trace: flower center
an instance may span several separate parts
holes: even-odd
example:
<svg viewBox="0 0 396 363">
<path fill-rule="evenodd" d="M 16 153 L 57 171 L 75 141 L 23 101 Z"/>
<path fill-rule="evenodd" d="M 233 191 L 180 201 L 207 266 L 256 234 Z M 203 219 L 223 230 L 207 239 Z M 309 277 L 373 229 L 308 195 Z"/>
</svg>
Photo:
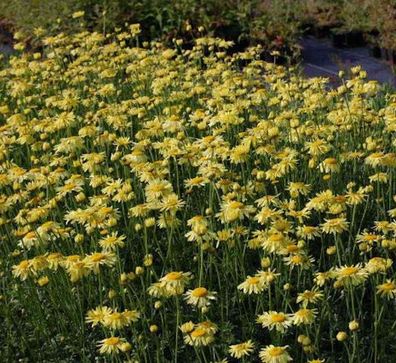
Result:
<svg viewBox="0 0 396 363">
<path fill-rule="evenodd" d="M 347 276 L 353 275 L 354 274 L 358 272 L 358 268 L 354 267 L 347 267 L 342 271 L 342 275 Z"/>
<path fill-rule="evenodd" d="M 286 319 L 284 315 L 282 314 L 274 314 L 272 317 L 272 321 L 276 323 L 280 323 L 285 321 Z"/>
<path fill-rule="evenodd" d="M 112 345 L 113 346 L 118 344 L 120 340 L 118 337 L 110 337 L 112 338 L 108 338 L 106 341 L 107 346 L 108 345 Z"/>
<path fill-rule="evenodd" d="M 179 280 L 182 276 L 182 273 L 180 272 L 171 272 L 166 275 L 166 279 L 173 281 Z"/>
<path fill-rule="evenodd" d="M 204 336 L 206 333 L 207 332 L 203 329 L 201 328 L 197 328 L 199 329 L 195 329 L 191 334 L 192 337 L 196 338 Z"/>
<path fill-rule="evenodd" d="M 255 285 L 259 283 L 260 279 L 259 277 L 250 277 L 247 281 L 247 283 L 251 285 Z"/>
<path fill-rule="evenodd" d="M 273 357 L 275 357 L 279 356 L 283 354 L 283 348 L 279 347 L 275 347 L 273 348 L 269 351 L 269 355 Z"/>
<path fill-rule="evenodd" d="M 195 297 L 204 297 L 208 295 L 208 290 L 206 288 L 202 287 L 199 287 L 197 288 L 192 291 L 192 295 Z"/>
<path fill-rule="evenodd" d="M 104 255 L 101 253 L 95 253 L 91 256 L 91 260 L 94 262 L 99 262 L 104 259 Z"/>
</svg>

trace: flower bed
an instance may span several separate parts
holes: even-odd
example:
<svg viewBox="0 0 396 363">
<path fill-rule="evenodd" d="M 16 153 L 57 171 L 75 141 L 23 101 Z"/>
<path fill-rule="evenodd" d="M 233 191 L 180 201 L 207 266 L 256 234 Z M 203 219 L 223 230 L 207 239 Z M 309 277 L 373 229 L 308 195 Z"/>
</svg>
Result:
<svg viewBox="0 0 396 363">
<path fill-rule="evenodd" d="M 365 82 L 365 72 L 358 67 L 352 70 L 353 78 L 334 90 L 327 90 L 325 79 L 301 79 L 294 70 L 259 61 L 261 48 L 227 56 L 228 41 L 200 37 L 192 49 L 168 48 L 157 42 L 136 47 L 138 26 L 105 37 L 97 33 L 83 32 L 70 36 L 62 34 L 44 39 L 43 53 L 21 53 L 0 71 L 0 157 L 1 313 L 2 319 L 0 356 L 5 360 L 93 362 L 98 355 L 103 362 L 225 362 L 233 357 L 251 362 L 323 361 L 358 362 L 391 361 L 396 352 L 392 331 L 394 325 L 395 277 L 395 164 L 396 96 L 385 92 L 374 82 Z"/>
</svg>

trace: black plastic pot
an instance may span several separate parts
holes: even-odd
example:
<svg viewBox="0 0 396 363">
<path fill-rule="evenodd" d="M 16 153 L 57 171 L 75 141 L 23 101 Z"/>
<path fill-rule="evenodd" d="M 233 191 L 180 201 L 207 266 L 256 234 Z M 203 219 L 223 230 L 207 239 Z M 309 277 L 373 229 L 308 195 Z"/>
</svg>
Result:
<svg viewBox="0 0 396 363">
<path fill-rule="evenodd" d="M 391 60 L 390 59 L 390 55 L 389 50 L 385 48 L 381 48 L 381 58 L 387 61 Z"/>
<path fill-rule="evenodd" d="M 390 54 L 390 61 L 392 65 L 392 66 L 396 65 L 396 50 L 389 50 Z"/>
<path fill-rule="evenodd" d="M 370 47 L 369 48 L 369 52 L 370 56 L 374 57 L 375 58 L 381 58 L 381 48 L 377 46 L 372 46 Z"/>
<path fill-rule="evenodd" d="M 329 26 L 314 26 L 312 31 L 313 35 L 317 38 L 322 38 L 329 37 L 331 33 L 331 27 Z"/>
<path fill-rule="evenodd" d="M 231 54 L 239 52 L 243 52 L 246 48 L 250 46 L 250 41 L 243 36 L 242 30 L 239 24 L 233 23 L 234 24 L 220 25 L 215 28 L 214 36 L 224 39 L 228 41 L 233 41 L 234 45 L 228 49 L 227 53 Z"/>
<path fill-rule="evenodd" d="M 332 42 L 334 47 L 342 48 L 349 47 L 347 48 L 359 47 L 364 46 L 366 43 L 362 32 L 357 31 L 353 31 L 351 32 L 340 33 L 338 32 L 332 32 L 331 35 Z"/>
</svg>

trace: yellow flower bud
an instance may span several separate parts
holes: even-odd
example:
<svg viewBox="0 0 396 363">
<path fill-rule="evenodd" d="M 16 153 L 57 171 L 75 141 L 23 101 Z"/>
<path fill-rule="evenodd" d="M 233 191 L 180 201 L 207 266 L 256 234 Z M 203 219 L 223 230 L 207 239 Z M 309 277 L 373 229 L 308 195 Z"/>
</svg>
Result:
<svg viewBox="0 0 396 363">
<path fill-rule="evenodd" d="M 108 293 L 109 300 L 110 299 L 112 299 L 117 296 L 117 294 L 115 290 L 114 289 L 110 289 Z"/>
<path fill-rule="evenodd" d="M 144 268 L 141 266 L 137 266 L 135 269 L 135 271 L 136 275 L 140 275 L 144 273 Z"/>
<path fill-rule="evenodd" d="M 354 321 L 349 322 L 349 325 L 348 326 L 351 331 L 355 331 L 359 329 L 359 322 L 356 320 L 352 320 Z"/>
<path fill-rule="evenodd" d="M 145 267 L 149 267 L 152 266 L 153 262 L 153 256 L 150 254 L 146 254 L 148 255 L 144 256 L 143 264 Z"/>
<path fill-rule="evenodd" d="M 341 341 L 345 341 L 348 337 L 348 335 L 345 331 L 341 331 L 337 333 L 336 338 L 337 340 L 341 342 Z"/>
<path fill-rule="evenodd" d="M 158 326 L 154 324 L 152 325 L 150 325 L 149 329 L 151 333 L 156 333 L 158 330 Z"/>
</svg>

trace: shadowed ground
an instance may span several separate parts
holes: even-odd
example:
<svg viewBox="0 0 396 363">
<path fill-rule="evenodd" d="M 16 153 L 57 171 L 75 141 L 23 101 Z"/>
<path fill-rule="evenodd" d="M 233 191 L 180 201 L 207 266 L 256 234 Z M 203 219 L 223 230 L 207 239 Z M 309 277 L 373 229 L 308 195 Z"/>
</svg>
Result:
<svg viewBox="0 0 396 363">
<path fill-rule="evenodd" d="M 396 86 L 396 80 L 395 75 L 388 64 L 382 60 L 373 57 L 369 55 L 369 49 L 364 47 L 342 49 L 333 47 L 329 39 L 319 39 L 312 37 L 307 37 L 302 39 L 301 44 L 302 48 L 302 65 L 306 76 L 311 77 L 321 76 L 330 78 L 331 82 L 338 83 L 338 72 L 340 69 L 347 70 L 351 67 L 359 65 L 366 71 L 369 79 Z"/>
</svg>

